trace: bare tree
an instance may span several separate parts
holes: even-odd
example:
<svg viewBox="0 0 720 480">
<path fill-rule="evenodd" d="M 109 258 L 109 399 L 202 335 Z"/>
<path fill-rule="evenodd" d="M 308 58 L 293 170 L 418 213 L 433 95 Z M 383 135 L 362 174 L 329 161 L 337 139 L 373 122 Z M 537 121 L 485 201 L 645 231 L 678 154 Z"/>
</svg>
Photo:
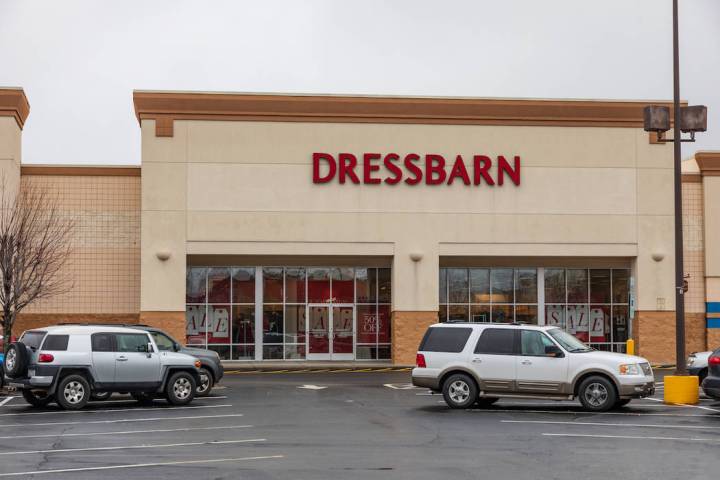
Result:
<svg viewBox="0 0 720 480">
<path fill-rule="evenodd" d="M 7 180 L 3 177 L 0 184 L 0 274 L 0 307 L 2 311 L 3 330 L 6 350 L 12 335 L 12 328 L 19 313 L 32 302 L 68 292 L 72 287 L 72 281 L 60 272 L 71 254 L 73 232 L 75 223 L 73 218 L 59 208 L 58 198 L 32 184 L 21 185 L 18 189 L 8 188 Z"/>
</svg>

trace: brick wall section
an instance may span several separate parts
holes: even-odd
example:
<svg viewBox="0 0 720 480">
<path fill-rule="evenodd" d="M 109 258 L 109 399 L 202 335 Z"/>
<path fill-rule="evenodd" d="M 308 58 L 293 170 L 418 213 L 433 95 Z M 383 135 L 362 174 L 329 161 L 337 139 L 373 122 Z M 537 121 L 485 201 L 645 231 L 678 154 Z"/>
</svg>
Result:
<svg viewBox="0 0 720 480">
<path fill-rule="evenodd" d="M 65 315 L 69 312 L 80 314 L 123 314 L 139 312 L 140 282 L 140 177 L 122 176 L 44 175 L 22 175 L 21 180 L 23 186 L 32 185 L 58 198 L 62 212 L 76 222 L 72 242 L 73 252 L 62 273 L 73 280 L 73 288 L 66 294 L 42 300 L 27 307 L 24 312 L 42 314 L 55 313 Z"/>
<path fill-rule="evenodd" d="M 135 313 L 117 314 L 50 314 L 20 313 L 13 328 L 13 335 L 18 338 L 23 331 L 63 323 L 101 323 L 124 324 L 136 324 L 139 320 L 139 314 Z"/>
<path fill-rule="evenodd" d="M 392 314 L 392 322 L 391 326 L 392 338 L 392 360 L 394 365 L 414 365 L 416 359 L 417 349 L 428 327 L 433 324 L 438 322 L 438 311 L 394 311 Z"/>
<path fill-rule="evenodd" d="M 637 349 L 638 355 L 643 356 L 655 364 L 675 364 L 675 311 L 638 311 L 636 321 L 637 329 L 635 335 L 637 343 Z M 686 349 L 687 353 L 706 350 L 706 338 L 705 317 L 704 313 L 687 313 L 685 317 L 686 339 Z"/>
<path fill-rule="evenodd" d="M 720 347 L 720 329 L 716 328 L 706 329 L 707 335 L 707 350 L 714 350 Z"/>
<path fill-rule="evenodd" d="M 161 329 L 183 344 L 186 342 L 185 312 L 140 312 L 139 319 L 139 323 L 155 327 Z"/>
</svg>

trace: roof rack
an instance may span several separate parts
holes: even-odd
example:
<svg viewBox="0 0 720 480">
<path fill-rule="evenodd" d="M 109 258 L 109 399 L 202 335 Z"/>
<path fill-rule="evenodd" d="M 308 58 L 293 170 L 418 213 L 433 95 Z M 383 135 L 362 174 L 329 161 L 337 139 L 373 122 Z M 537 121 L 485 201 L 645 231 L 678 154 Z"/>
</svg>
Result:
<svg viewBox="0 0 720 480">
<path fill-rule="evenodd" d="M 481 324 L 496 325 L 517 326 L 521 326 L 532 325 L 525 322 L 513 322 L 509 323 L 505 322 L 473 322 L 465 320 L 450 320 L 441 323 L 454 324 Z"/>
<path fill-rule="evenodd" d="M 93 322 L 63 322 L 55 325 L 62 326 L 105 326 L 126 327 L 130 328 L 135 327 L 145 327 L 152 328 L 152 326 L 144 324 L 113 323 Z"/>
</svg>

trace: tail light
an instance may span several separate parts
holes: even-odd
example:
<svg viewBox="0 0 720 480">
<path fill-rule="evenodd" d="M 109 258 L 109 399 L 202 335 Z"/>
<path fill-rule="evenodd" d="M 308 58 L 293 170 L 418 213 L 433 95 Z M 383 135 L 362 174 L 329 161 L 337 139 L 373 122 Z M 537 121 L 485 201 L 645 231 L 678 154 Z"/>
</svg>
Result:
<svg viewBox="0 0 720 480">
<path fill-rule="evenodd" d="M 712 356 L 708 358 L 708 364 L 711 365 L 720 365 L 720 356 Z"/>
<path fill-rule="evenodd" d="M 419 368 L 426 368 L 426 363 L 424 355 L 420 353 L 419 352 L 416 356 L 416 367 Z"/>
<path fill-rule="evenodd" d="M 38 358 L 38 362 L 41 363 L 50 363 L 54 361 L 54 357 L 52 354 L 46 353 L 40 353 Z"/>
</svg>

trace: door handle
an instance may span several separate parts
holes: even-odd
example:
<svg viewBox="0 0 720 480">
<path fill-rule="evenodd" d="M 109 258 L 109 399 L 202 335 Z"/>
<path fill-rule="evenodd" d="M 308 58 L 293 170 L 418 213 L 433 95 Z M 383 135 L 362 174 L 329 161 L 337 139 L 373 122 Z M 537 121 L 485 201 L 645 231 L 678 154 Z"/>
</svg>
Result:
<svg viewBox="0 0 720 480">
<path fill-rule="evenodd" d="M 119 357 L 115 360 L 120 361 L 126 361 L 129 359 L 126 357 Z"/>
<path fill-rule="evenodd" d="M 481 363 L 482 361 L 482 359 L 480 358 L 473 358 L 472 362 L 475 363 Z"/>
<path fill-rule="evenodd" d="M 532 363 L 532 362 L 528 360 L 524 360 L 520 363 L 523 365 L 531 365 Z"/>
</svg>

